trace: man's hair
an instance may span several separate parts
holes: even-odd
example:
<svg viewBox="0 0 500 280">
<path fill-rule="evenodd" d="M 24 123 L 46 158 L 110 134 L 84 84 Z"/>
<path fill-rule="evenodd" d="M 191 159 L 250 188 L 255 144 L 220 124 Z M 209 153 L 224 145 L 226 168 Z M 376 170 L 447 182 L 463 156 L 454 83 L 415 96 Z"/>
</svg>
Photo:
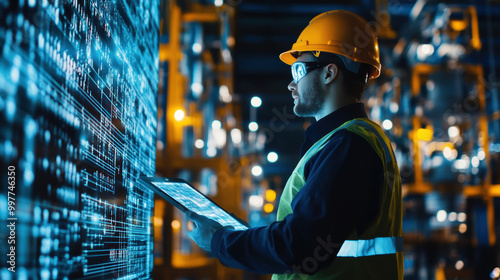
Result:
<svg viewBox="0 0 500 280">
<path fill-rule="evenodd" d="M 359 101 L 364 93 L 365 88 L 367 79 L 367 75 L 372 67 L 369 64 L 361 63 L 359 70 L 357 74 L 350 71 L 346 68 L 346 66 L 342 60 L 337 54 L 326 52 L 321 52 L 317 58 L 312 51 L 312 53 L 315 60 L 321 63 L 332 63 L 336 64 L 339 69 L 342 73 L 344 78 L 342 82 L 343 87 L 346 92 L 354 97 Z"/>
</svg>

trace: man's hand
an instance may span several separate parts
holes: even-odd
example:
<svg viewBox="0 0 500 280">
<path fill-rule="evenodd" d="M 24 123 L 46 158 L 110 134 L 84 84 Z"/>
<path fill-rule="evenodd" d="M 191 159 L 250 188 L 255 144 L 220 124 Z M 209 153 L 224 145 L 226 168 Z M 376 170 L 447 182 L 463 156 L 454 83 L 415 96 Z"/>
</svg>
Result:
<svg viewBox="0 0 500 280">
<path fill-rule="evenodd" d="M 190 232 L 188 232 L 188 236 L 201 248 L 207 251 L 211 252 L 211 241 L 214 233 L 218 230 L 224 227 L 215 221 L 199 215 L 191 211 L 186 211 L 186 217 L 192 221 L 194 225 L 194 229 Z M 234 228 L 229 226 L 225 228 Z"/>
</svg>

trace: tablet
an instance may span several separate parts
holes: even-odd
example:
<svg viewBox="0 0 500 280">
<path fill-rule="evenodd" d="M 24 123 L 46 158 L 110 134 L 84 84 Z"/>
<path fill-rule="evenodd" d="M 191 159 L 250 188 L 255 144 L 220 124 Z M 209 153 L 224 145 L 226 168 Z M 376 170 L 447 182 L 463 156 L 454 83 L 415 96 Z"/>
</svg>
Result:
<svg viewBox="0 0 500 280">
<path fill-rule="evenodd" d="M 232 226 L 237 230 L 244 230 L 248 228 L 237 220 L 227 212 L 184 180 L 175 178 L 149 177 L 140 177 L 139 180 L 144 185 L 166 200 L 184 213 L 188 210 L 216 221 L 223 226 Z"/>
</svg>

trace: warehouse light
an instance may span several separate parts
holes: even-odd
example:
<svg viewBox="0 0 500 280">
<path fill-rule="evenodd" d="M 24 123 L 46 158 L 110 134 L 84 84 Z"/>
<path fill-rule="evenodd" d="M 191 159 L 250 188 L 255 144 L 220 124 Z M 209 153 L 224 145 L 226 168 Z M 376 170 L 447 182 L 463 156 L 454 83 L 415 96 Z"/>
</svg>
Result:
<svg viewBox="0 0 500 280">
<path fill-rule="evenodd" d="M 447 216 L 447 212 L 444 210 L 439 210 L 436 215 L 437 221 L 440 222 L 444 222 L 446 220 Z"/>
<path fill-rule="evenodd" d="M 164 144 L 161 140 L 157 140 L 157 149 L 159 150 L 163 150 L 164 148 Z M 48 162 L 46 163 L 48 164 Z M 46 166 L 48 167 L 48 165 Z"/>
<path fill-rule="evenodd" d="M 203 86 L 202 84 L 198 82 L 194 82 L 193 84 L 192 82 L 191 89 L 192 91 L 196 96 L 200 96 L 202 94 L 203 90 Z"/>
<path fill-rule="evenodd" d="M 460 224 L 458 229 L 461 234 L 462 232 L 462 234 L 466 232 L 467 230 L 467 225 L 465 223 L 461 223 L 463 224 Z"/>
<path fill-rule="evenodd" d="M 202 44 L 201 44 L 197 42 L 198 43 L 194 43 L 192 46 L 192 49 L 195 54 L 199 54 L 201 53 L 203 48 Z"/>
<path fill-rule="evenodd" d="M 221 85 L 219 89 L 219 100 L 225 103 L 229 103 L 232 102 L 232 97 L 229 91 L 229 88 L 225 85 Z"/>
<path fill-rule="evenodd" d="M 440 57 L 447 55 L 447 56 L 457 58 L 465 53 L 465 49 L 462 45 L 454 44 L 450 44 L 444 43 L 442 44 L 441 44 L 437 51 L 437 52 Z"/>
<path fill-rule="evenodd" d="M 222 129 L 214 129 L 213 132 L 214 139 L 215 145 L 217 148 L 221 149 L 226 145 L 227 135 L 226 130 Z"/>
<path fill-rule="evenodd" d="M 462 157 L 454 162 L 454 165 L 456 169 L 468 169 L 470 165 L 470 158 L 466 155 L 462 155 Z"/>
<path fill-rule="evenodd" d="M 393 113 L 397 113 L 399 109 L 399 105 L 395 102 L 391 102 L 389 108 L 392 114 Z"/>
<path fill-rule="evenodd" d="M 422 44 L 417 47 L 417 55 L 418 59 L 423 60 L 430 56 L 434 53 L 434 47 L 430 44 Z"/>
<path fill-rule="evenodd" d="M 161 218 L 155 217 L 153 219 L 153 223 L 155 227 L 160 226 L 164 225 L 163 224 L 163 220 Z"/>
<path fill-rule="evenodd" d="M 257 165 L 253 167 L 252 167 L 251 171 L 252 175 L 257 176 L 255 177 L 262 175 L 262 173 L 263 171 L 261 166 Z"/>
<path fill-rule="evenodd" d="M 455 267 L 457 270 L 461 270 L 464 266 L 464 265 L 463 261 L 460 260 L 456 262 Z"/>
<path fill-rule="evenodd" d="M 258 125 L 256 122 L 250 122 L 248 127 L 250 131 L 254 132 L 257 131 L 259 126 Z"/>
<path fill-rule="evenodd" d="M 490 275 L 491 279 L 498 279 L 500 276 L 500 269 L 499 267 L 495 267 L 493 271 L 492 271 Z"/>
<path fill-rule="evenodd" d="M 465 159 L 458 159 L 454 162 L 453 166 L 457 169 L 460 170 L 464 170 L 468 168 L 469 166 L 469 161 Z"/>
<path fill-rule="evenodd" d="M 457 213 L 455 212 L 450 212 L 448 215 L 448 220 L 451 222 L 453 222 L 457 220 Z"/>
<path fill-rule="evenodd" d="M 231 139 L 233 142 L 233 143 L 237 145 L 241 143 L 241 130 L 238 129 L 238 128 L 235 128 L 231 129 Z"/>
<path fill-rule="evenodd" d="M 228 49 L 224 49 L 223 51 L 222 49 L 222 57 L 224 62 L 226 63 L 230 63 L 232 62 L 232 58 L 231 53 Z"/>
<path fill-rule="evenodd" d="M 207 156 L 211 158 L 216 156 L 217 154 L 216 143 L 215 145 L 214 135 L 211 133 L 210 132 L 208 139 L 207 139 L 205 144 L 206 148 L 206 150 L 205 152 Z"/>
<path fill-rule="evenodd" d="M 441 157 L 434 157 L 432 160 L 432 166 L 435 167 L 441 166 L 443 162 L 443 158 Z"/>
<path fill-rule="evenodd" d="M 471 163 L 473 167 L 478 167 L 480 162 L 479 158 L 477 157 L 479 156 L 474 156 L 473 158 L 472 156 Z"/>
<path fill-rule="evenodd" d="M 389 130 L 392 129 L 393 125 L 392 121 L 391 121 L 387 119 L 383 121 L 382 125 L 385 130 Z"/>
<path fill-rule="evenodd" d="M 416 19 L 421 12 L 426 2 L 427 1 L 416 1 L 416 3 L 415 3 L 410 11 L 410 15 L 413 20 Z"/>
<path fill-rule="evenodd" d="M 232 36 L 228 36 L 226 40 L 226 42 L 229 47 L 233 47 L 235 44 L 235 38 Z"/>
<path fill-rule="evenodd" d="M 275 201 L 276 197 L 276 192 L 273 190 L 271 189 L 267 189 L 269 190 L 266 190 L 265 196 L 267 201 L 271 202 Z"/>
<path fill-rule="evenodd" d="M 272 163 L 276 162 L 278 159 L 278 154 L 274 152 L 270 152 L 269 154 L 268 152 L 267 159 L 268 161 Z"/>
<path fill-rule="evenodd" d="M 450 50 L 451 49 L 449 44 L 444 43 L 440 45 L 437 51 L 437 52 L 440 57 L 445 57 L 443 56 L 447 55 Z"/>
<path fill-rule="evenodd" d="M 180 109 L 178 109 L 174 114 L 174 118 L 176 121 L 180 121 L 184 119 L 185 115 L 185 114 L 184 110 Z"/>
<path fill-rule="evenodd" d="M 215 157 L 217 153 L 217 151 L 215 147 L 211 146 L 212 147 L 208 147 L 206 153 L 208 157 Z"/>
<path fill-rule="evenodd" d="M 249 205 L 254 208 L 261 208 L 263 206 L 264 202 L 263 198 L 261 196 L 257 195 L 251 195 L 249 198 Z"/>
<path fill-rule="evenodd" d="M 215 0 L 214 3 L 215 6 L 219 7 L 223 5 L 223 0 Z"/>
<path fill-rule="evenodd" d="M 251 105 L 256 108 L 260 107 L 262 103 L 262 101 L 259 97 L 255 96 L 253 97 L 252 97 L 251 101 Z"/>
<path fill-rule="evenodd" d="M 267 213 L 271 213 L 274 209 L 274 208 L 273 204 L 269 203 L 266 203 L 264 207 L 264 211 Z"/>
<path fill-rule="evenodd" d="M 458 136 L 460 133 L 460 131 L 458 127 L 456 126 L 452 126 L 448 128 L 448 134 L 450 138 L 454 138 Z"/>
<path fill-rule="evenodd" d="M 202 149 L 204 146 L 204 141 L 201 139 L 197 139 L 195 142 L 195 147 L 199 149 Z"/>
<path fill-rule="evenodd" d="M 448 146 L 443 149 L 443 156 L 448 160 L 452 160 L 456 158 L 458 154 L 458 153 L 456 149 L 452 149 Z"/>
<path fill-rule="evenodd" d="M 476 167 L 472 167 L 474 168 L 471 168 L 471 172 L 473 175 L 477 175 L 479 171 L 480 170 Z"/>
<path fill-rule="evenodd" d="M 222 125 L 220 121 L 218 120 L 214 120 L 212 123 L 212 127 L 214 130 L 221 129 Z"/>
<path fill-rule="evenodd" d="M 212 129 L 213 141 L 216 147 L 220 149 L 224 147 L 226 144 L 227 139 L 227 135 L 226 131 L 222 128 L 222 123 L 218 120 L 214 120 L 211 125 Z"/>
<path fill-rule="evenodd" d="M 462 212 L 460 212 L 457 217 L 457 220 L 460 222 L 465 222 L 466 220 L 466 215 L 467 217 L 466 213 Z"/>
<path fill-rule="evenodd" d="M 477 156 L 479 160 L 484 160 L 485 158 L 485 153 L 483 149 L 482 148 L 478 151 L 478 155 Z"/>
<path fill-rule="evenodd" d="M 173 220 L 171 223 L 172 228 L 175 230 L 179 230 L 181 226 L 181 224 L 179 220 Z"/>
</svg>

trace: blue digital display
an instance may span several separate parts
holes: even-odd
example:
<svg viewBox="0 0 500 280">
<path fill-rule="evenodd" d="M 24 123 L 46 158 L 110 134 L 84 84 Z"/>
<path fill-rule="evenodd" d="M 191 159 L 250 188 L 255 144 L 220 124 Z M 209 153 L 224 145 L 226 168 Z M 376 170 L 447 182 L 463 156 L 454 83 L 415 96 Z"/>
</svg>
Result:
<svg viewBox="0 0 500 280">
<path fill-rule="evenodd" d="M 157 182 L 153 181 L 152 184 L 167 195 L 176 202 L 188 210 L 194 212 L 199 215 L 206 217 L 217 222 L 223 226 L 230 226 L 237 230 L 245 230 L 249 228 L 244 225 L 216 204 L 186 183 L 178 182 Z"/>
<path fill-rule="evenodd" d="M 139 176 L 153 176 L 155 171 L 156 149 L 158 70 L 159 3 L 155 0 L 126 1 L 122 0 L 64 0 L 20 0 L 0 2 L 0 265 L 0 279 L 148 279 L 152 278 L 153 256 L 151 222 L 154 193 L 136 183 Z"/>
</svg>

